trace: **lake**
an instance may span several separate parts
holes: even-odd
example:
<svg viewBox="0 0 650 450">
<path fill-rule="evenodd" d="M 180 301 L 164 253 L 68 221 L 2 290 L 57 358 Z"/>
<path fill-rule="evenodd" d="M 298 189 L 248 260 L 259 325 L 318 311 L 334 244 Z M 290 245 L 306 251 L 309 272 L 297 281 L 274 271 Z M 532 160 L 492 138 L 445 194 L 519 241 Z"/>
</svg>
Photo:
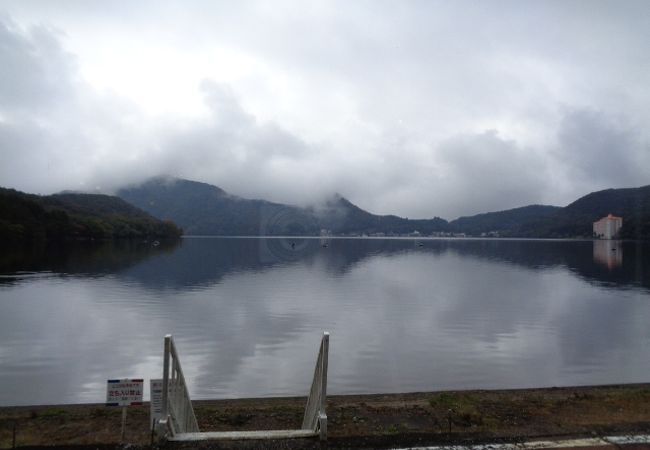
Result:
<svg viewBox="0 0 650 450">
<path fill-rule="evenodd" d="M 322 331 L 330 331 L 329 394 L 421 391 L 478 388 L 510 388 L 638 382 L 650 382 L 650 246 L 635 242 L 448 239 L 185 238 L 180 242 L 155 246 L 148 242 L 82 243 L 5 251 L 0 256 L 0 406 L 12 405 L 104 402 L 107 378 L 161 378 L 163 337 L 170 332 L 174 337 L 191 394 L 194 399 L 298 395 L 307 395 Z"/>
</svg>

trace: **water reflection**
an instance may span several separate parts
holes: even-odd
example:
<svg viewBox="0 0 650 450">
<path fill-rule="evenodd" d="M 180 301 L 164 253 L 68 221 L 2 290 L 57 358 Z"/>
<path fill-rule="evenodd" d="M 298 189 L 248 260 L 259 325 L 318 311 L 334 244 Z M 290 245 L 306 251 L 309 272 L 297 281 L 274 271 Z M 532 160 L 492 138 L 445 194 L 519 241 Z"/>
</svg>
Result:
<svg viewBox="0 0 650 450">
<path fill-rule="evenodd" d="M 178 240 L 157 242 L 158 246 L 149 241 L 83 241 L 40 243 L 0 247 L 0 283 L 11 283 L 32 273 L 42 273 L 86 275 L 94 277 L 115 273 L 149 258 L 173 252 L 183 242 Z"/>
<path fill-rule="evenodd" d="M 621 266 L 623 262 L 623 248 L 620 240 L 593 240 L 593 256 L 595 261 L 605 266 L 610 270 Z"/>
<path fill-rule="evenodd" d="M 163 334 L 174 333 L 193 396 L 198 398 L 273 395 L 302 395 L 307 392 L 321 330 L 331 330 L 330 389 L 332 393 L 409 391 L 454 388 L 516 387 L 645 381 L 650 364 L 642 357 L 650 335 L 645 324 L 650 313 L 648 247 L 636 243 L 620 243 L 626 259 L 614 268 L 595 261 L 592 242 L 538 241 L 418 240 L 354 239 L 276 239 L 185 239 L 180 245 L 154 249 L 138 245 L 92 245 L 0 259 L 5 281 L 0 283 L 0 387 L 0 404 L 21 404 L 102 401 L 105 379 L 125 376 L 160 377 Z"/>
</svg>

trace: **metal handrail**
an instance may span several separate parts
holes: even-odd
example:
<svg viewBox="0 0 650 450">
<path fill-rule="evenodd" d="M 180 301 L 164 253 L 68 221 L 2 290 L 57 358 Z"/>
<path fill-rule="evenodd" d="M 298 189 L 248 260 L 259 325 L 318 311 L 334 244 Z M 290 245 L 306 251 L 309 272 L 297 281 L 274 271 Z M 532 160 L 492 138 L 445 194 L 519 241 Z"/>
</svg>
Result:
<svg viewBox="0 0 650 450">
<path fill-rule="evenodd" d="M 327 383 L 329 340 L 329 333 L 324 331 L 317 359 L 312 383 L 305 410 L 302 426 L 301 428 L 319 432 L 321 440 L 325 440 L 327 433 L 327 424 L 326 405 Z"/>
<path fill-rule="evenodd" d="M 196 419 L 176 348 L 173 339 L 171 335 L 166 335 L 164 346 L 163 376 L 162 397 L 162 418 L 160 423 L 164 428 L 164 435 L 171 434 L 171 436 L 180 433 L 199 432 L 198 424 Z"/>
<path fill-rule="evenodd" d="M 217 437 L 229 433 L 200 433 L 198 425 L 173 339 L 171 335 L 166 335 L 164 349 L 162 399 L 162 413 L 157 428 L 159 437 L 163 439 L 173 439 L 176 435 L 184 435 L 191 433 L 202 434 L 204 438 Z M 329 332 L 324 332 L 322 337 L 311 387 L 305 410 L 301 429 L 304 433 L 300 435 L 300 430 L 230 433 L 237 434 L 236 438 L 251 438 L 245 434 L 255 434 L 255 438 L 267 438 L 275 436 L 293 437 L 302 436 L 307 431 L 319 434 L 321 440 L 326 440 L 327 434 L 327 425 L 326 402 L 329 342 Z M 182 440 L 184 436 L 178 436 Z"/>
</svg>

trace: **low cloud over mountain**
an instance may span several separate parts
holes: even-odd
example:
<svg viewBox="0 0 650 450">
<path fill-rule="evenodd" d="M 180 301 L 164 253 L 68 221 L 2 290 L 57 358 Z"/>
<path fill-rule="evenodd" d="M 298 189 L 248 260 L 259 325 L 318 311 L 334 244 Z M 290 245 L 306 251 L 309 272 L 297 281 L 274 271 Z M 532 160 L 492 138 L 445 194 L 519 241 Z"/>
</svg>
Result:
<svg viewBox="0 0 650 450">
<path fill-rule="evenodd" d="M 527 4 L 404 3 L 337 3 L 251 2 L 228 5 L 200 2 L 189 5 L 149 3 L 105 5 L 101 12 L 84 3 L 55 8 L 47 2 L 4 2 L 0 20 L 0 185 L 31 192 L 50 193 L 66 189 L 110 191 L 163 173 L 208 182 L 245 197 L 302 205 L 315 204 L 337 192 L 367 210 L 416 218 L 440 216 L 449 218 L 536 203 L 564 205 L 586 192 L 614 186 L 638 186 L 650 182 L 650 92 L 647 87 L 647 56 L 650 52 L 649 9 L 647 2 L 596 2 L 588 10 L 574 2 Z"/>
</svg>

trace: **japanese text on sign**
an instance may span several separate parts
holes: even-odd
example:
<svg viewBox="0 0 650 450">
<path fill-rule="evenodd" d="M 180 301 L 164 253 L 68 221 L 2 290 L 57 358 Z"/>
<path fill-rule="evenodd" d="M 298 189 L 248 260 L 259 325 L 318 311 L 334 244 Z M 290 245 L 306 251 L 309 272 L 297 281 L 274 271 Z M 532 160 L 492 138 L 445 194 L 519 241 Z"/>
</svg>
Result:
<svg viewBox="0 0 650 450">
<path fill-rule="evenodd" d="M 150 411 L 151 423 L 153 424 L 162 418 L 162 403 L 163 381 L 162 379 L 150 379 L 150 392 L 151 396 L 150 407 Z"/>
<path fill-rule="evenodd" d="M 114 379 L 107 381 L 107 389 L 106 406 L 121 406 L 142 405 L 143 393 L 143 379 Z"/>
</svg>

